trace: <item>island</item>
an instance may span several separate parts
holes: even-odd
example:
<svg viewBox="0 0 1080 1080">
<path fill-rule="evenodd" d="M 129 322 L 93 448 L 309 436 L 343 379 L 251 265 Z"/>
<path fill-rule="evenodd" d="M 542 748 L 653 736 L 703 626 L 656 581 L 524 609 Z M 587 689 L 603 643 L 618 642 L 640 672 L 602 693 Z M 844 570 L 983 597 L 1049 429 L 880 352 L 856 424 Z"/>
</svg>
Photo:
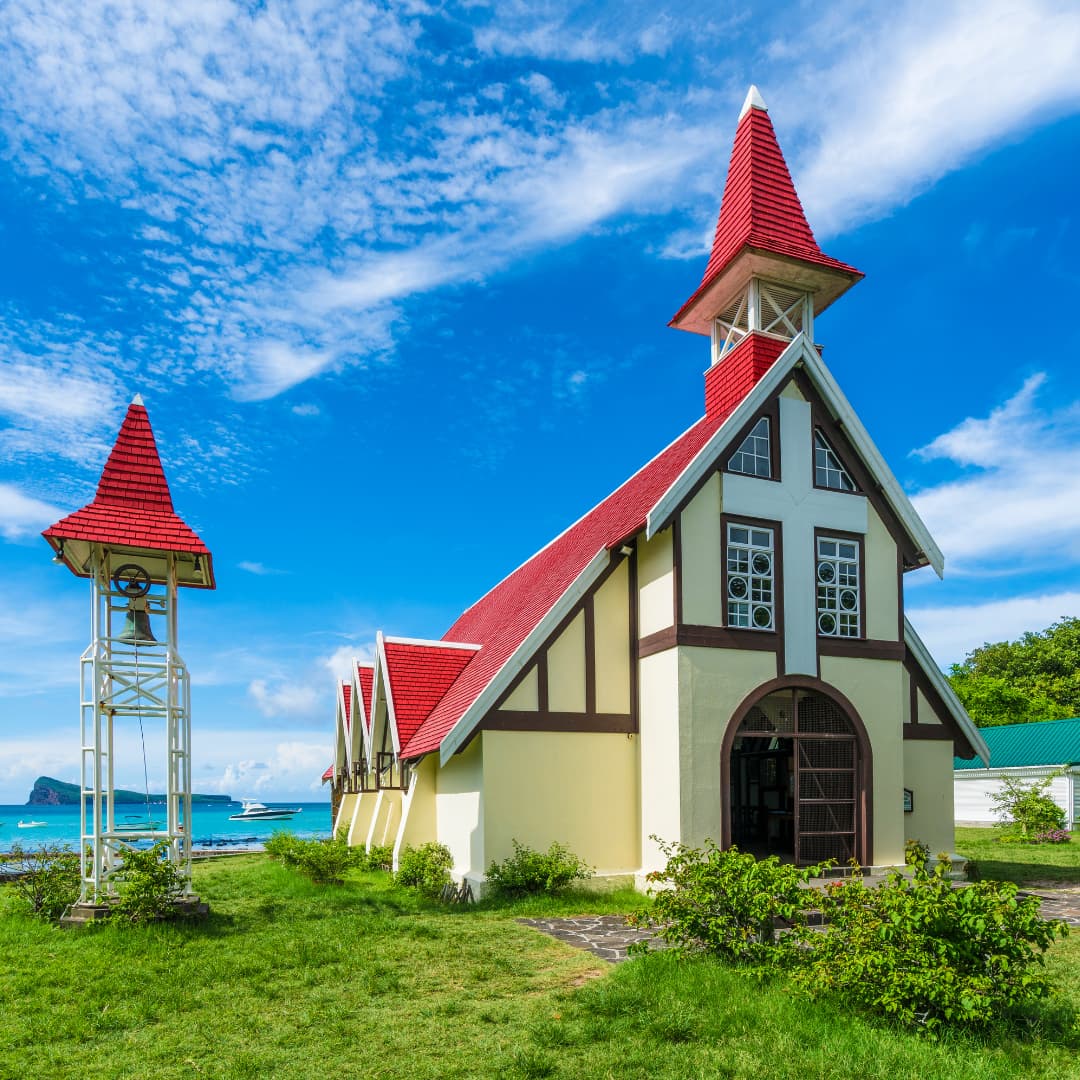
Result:
<svg viewBox="0 0 1080 1080">
<path fill-rule="evenodd" d="M 42 776 L 36 780 L 27 802 L 26 806 L 63 805 L 79 805 L 79 784 L 65 782 L 49 777 Z M 165 803 L 164 793 L 152 793 L 148 796 L 144 793 L 131 790 L 118 789 L 114 791 L 115 804 L 145 804 L 148 798 L 151 803 Z M 192 804 L 228 804 L 234 801 L 230 795 L 204 794 L 191 794 Z"/>
</svg>

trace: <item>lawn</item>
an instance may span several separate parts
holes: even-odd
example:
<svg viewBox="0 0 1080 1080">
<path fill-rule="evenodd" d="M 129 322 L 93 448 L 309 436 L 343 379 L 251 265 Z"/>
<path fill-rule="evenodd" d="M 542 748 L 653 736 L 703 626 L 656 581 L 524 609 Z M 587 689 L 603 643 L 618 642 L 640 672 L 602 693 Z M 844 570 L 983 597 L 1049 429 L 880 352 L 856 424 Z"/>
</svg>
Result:
<svg viewBox="0 0 1080 1080">
<path fill-rule="evenodd" d="M 1002 843 L 999 838 L 1004 834 L 1002 828 L 956 828 L 956 851 L 975 860 L 979 874 L 984 878 L 1012 881 L 1021 884 L 1039 883 L 1080 886 L 1080 833 L 1073 834 L 1074 840 L 1065 844 L 1038 844 Z"/>
<path fill-rule="evenodd" d="M 636 901 L 627 894 L 576 897 L 556 902 L 449 909 L 419 900 L 380 874 L 358 874 L 343 887 L 317 887 L 262 856 L 247 856 L 197 866 L 197 888 L 213 905 L 206 923 L 62 931 L 4 910 L 0 916 L 0 1077 L 161 1078 L 507 1077 L 816 1078 L 866 1077 L 981 1078 L 1079 1076 L 1080 1033 L 1054 1018 L 1080 1006 L 1080 936 L 1055 946 L 1050 966 L 1062 988 L 1060 1000 L 1025 1040 L 951 1037 L 937 1043 L 800 1000 L 780 980 L 760 985 L 715 962 L 654 954 L 613 968 L 515 922 L 515 915 L 625 910 Z"/>
</svg>

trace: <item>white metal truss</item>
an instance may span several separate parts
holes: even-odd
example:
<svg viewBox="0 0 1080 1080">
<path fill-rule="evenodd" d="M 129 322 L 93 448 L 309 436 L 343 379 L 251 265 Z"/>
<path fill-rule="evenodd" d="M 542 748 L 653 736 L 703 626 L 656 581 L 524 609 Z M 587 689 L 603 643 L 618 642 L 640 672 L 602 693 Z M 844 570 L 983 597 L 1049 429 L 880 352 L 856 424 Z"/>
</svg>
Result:
<svg viewBox="0 0 1080 1080">
<path fill-rule="evenodd" d="M 813 330 L 813 301 L 810 294 L 790 287 L 752 277 L 742 293 L 714 320 L 712 339 L 714 364 L 718 361 L 752 331 L 759 330 L 792 341 L 803 330 L 812 338 Z"/>
<path fill-rule="evenodd" d="M 177 590 L 175 556 L 168 554 L 165 585 L 152 585 L 149 592 L 136 603 L 144 606 L 159 640 L 149 641 L 120 636 L 134 601 L 111 580 L 119 566 L 139 562 L 138 554 L 112 552 L 96 544 L 92 556 L 91 642 L 81 658 L 81 903 L 106 903 L 117 895 L 113 879 L 128 844 L 139 840 L 166 841 L 168 858 L 183 876 L 185 895 L 190 895 L 191 861 L 191 774 L 190 685 L 187 669 L 177 649 Z M 145 820 L 134 827 L 118 828 L 114 778 L 115 721 L 119 718 L 137 718 L 143 730 L 165 729 L 166 804 L 163 823 L 155 820 L 144 806 Z"/>
</svg>

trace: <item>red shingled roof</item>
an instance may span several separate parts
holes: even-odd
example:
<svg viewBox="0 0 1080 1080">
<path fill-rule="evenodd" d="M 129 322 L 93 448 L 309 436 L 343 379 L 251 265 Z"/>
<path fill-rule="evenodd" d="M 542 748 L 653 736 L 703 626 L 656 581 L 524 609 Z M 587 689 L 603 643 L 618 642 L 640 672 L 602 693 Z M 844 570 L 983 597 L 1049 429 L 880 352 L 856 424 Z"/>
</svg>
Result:
<svg viewBox="0 0 1080 1080">
<path fill-rule="evenodd" d="M 350 683 L 343 680 L 341 683 L 341 690 L 344 707 L 344 720 L 346 732 L 351 730 L 351 700 L 352 688 Z"/>
<path fill-rule="evenodd" d="M 326 783 L 325 782 L 333 779 L 334 775 L 334 766 L 332 763 L 325 771 L 322 777 L 322 782 Z"/>
<path fill-rule="evenodd" d="M 372 717 L 372 694 L 374 670 L 373 665 L 357 663 L 357 676 L 360 689 L 362 714 L 366 729 L 370 732 Z"/>
<path fill-rule="evenodd" d="M 51 541 L 67 540 L 198 554 L 210 563 L 210 552 L 198 535 L 175 513 L 169 489 L 145 407 L 136 400 L 129 407 L 114 446 L 105 464 L 94 499 L 83 508 L 65 517 L 44 532 L 43 536 Z M 208 572 L 208 579 L 212 586 L 212 573 Z"/>
<path fill-rule="evenodd" d="M 436 642 L 428 643 L 404 642 L 389 638 L 383 640 L 383 654 L 385 658 L 385 675 L 389 684 L 399 745 L 404 748 L 461 673 L 477 655 L 476 650 L 454 645 L 442 645 Z"/>
<path fill-rule="evenodd" d="M 443 639 L 481 644 L 482 648 L 434 708 L 420 730 L 403 747 L 402 756 L 412 758 L 439 748 L 442 740 L 523 641 L 589 563 L 601 550 L 613 548 L 643 529 L 648 512 L 722 424 L 728 413 L 717 413 L 704 417 L 569 529 L 497 585 L 455 622 Z"/>
</svg>

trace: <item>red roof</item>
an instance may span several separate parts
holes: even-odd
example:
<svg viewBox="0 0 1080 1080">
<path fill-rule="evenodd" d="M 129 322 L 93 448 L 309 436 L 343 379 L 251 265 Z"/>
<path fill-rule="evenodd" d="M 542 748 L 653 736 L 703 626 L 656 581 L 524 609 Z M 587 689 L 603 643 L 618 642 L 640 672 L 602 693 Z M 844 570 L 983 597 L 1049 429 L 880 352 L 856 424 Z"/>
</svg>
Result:
<svg viewBox="0 0 1080 1080">
<path fill-rule="evenodd" d="M 398 745 L 404 748 L 462 672 L 478 654 L 476 650 L 455 645 L 444 645 L 437 643 L 403 642 L 388 638 L 383 640 L 383 654 L 385 658 L 385 673 L 389 686 L 398 738 Z"/>
<path fill-rule="evenodd" d="M 711 253 L 701 284 L 672 320 L 676 326 L 742 250 L 749 248 L 793 259 L 826 269 L 861 278 L 861 271 L 824 254 L 814 238 L 792 180 L 767 111 L 758 105 L 750 105 L 741 116 L 736 133 Z"/>
<path fill-rule="evenodd" d="M 482 647 L 411 739 L 402 741 L 402 756 L 412 758 L 439 748 L 443 739 L 522 642 L 599 552 L 612 549 L 643 529 L 649 511 L 722 424 L 728 412 L 705 416 L 603 501 L 469 608 L 444 635 L 444 640 L 470 642 Z"/>
<path fill-rule="evenodd" d="M 169 489 L 145 407 L 137 399 L 129 407 L 114 446 L 105 464 L 94 499 L 83 508 L 67 516 L 42 533 L 57 549 L 61 539 L 200 555 L 207 563 L 207 580 L 212 588 L 211 553 L 198 535 L 175 513 Z"/>
<path fill-rule="evenodd" d="M 322 782 L 326 783 L 325 782 L 333 779 L 334 773 L 334 767 L 332 763 L 325 771 L 322 777 Z"/>
<path fill-rule="evenodd" d="M 374 669 L 372 664 L 357 663 L 357 676 L 360 689 L 363 721 L 367 730 L 371 729 L 372 695 Z"/>
<path fill-rule="evenodd" d="M 341 690 L 344 707 L 344 720 L 346 732 L 351 730 L 351 700 L 352 688 L 350 683 L 343 680 L 341 683 Z"/>
</svg>

